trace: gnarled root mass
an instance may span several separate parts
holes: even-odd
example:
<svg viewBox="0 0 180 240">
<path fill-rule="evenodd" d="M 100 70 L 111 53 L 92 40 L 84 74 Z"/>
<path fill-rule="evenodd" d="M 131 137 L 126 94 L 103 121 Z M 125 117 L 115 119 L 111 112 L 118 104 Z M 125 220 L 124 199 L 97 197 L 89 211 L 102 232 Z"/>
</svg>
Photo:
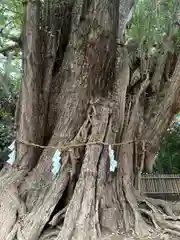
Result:
<svg viewBox="0 0 180 240">
<path fill-rule="evenodd" d="M 175 215 L 172 210 L 165 201 L 155 199 L 145 198 L 141 200 L 139 200 L 139 203 L 140 211 L 145 218 L 148 223 L 151 223 L 154 228 L 158 231 L 162 233 L 167 234 L 178 236 L 180 236 L 180 231 L 179 233 L 180 227 L 180 217 Z"/>
<path fill-rule="evenodd" d="M 136 194 L 128 175 L 122 172 L 113 178 L 109 170 L 109 159 L 108 148 L 101 142 L 111 142 L 113 134 L 112 131 L 112 108 L 110 103 L 102 100 L 102 104 L 98 102 L 96 107 L 90 106 L 88 112 L 88 116 L 74 139 L 74 143 L 77 147 L 79 142 L 86 142 L 88 145 L 63 150 L 61 157 L 61 168 L 59 176 L 54 179 L 38 174 L 40 170 L 42 174 L 42 167 L 37 166 L 34 170 L 27 175 L 26 170 L 16 169 L 18 168 L 3 170 L 0 177 L 0 204 L 0 240 L 50 240 L 93 239 L 105 239 L 105 235 L 115 232 L 124 233 L 140 237 L 145 237 L 145 239 L 152 234 L 157 233 L 180 236 L 180 218 L 174 214 L 172 210 L 164 201 L 151 199 Z M 26 188 L 23 182 L 24 179 L 31 179 Z M 30 175 L 35 176 L 34 180 Z"/>
<path fill-rule="evenodd" d="M 147 237 L 160 236 L 156 239 L 163 239 L 162 236 L 180 236 L 180 217 L 175 215 L 169 207 L 166 202 L 143 197 L 131 199 L 134 194 L 129 191 L 130 186 L 124 185 L 124 196 L 117 198 L 117 194 L 115 195 L 115 181 L 102 183 L 100 190 L 96 188 L 95 183 L 98 179 L 98 172 L 96 176 L 86 175 L 83 180 L 83 170 L 76 185 L 71 201 L 62 209 L 56 213 L 52 214 L 53 210 L 58 204 L 57 195 L 63 191 L 63 186 L 57 181 L 55 181 L 50 192 L 52 195 L 47 194 L 42 205 L 28 213 L 23 202 L 18 196 L 18 192 L 14 189 L 10 188 L 1 195 L 1 210 L 0 219 L 1 223 L 0 228 L 1 232 L 0 239 L 6 239 L 11 240 L 15 239 L 22 240 L 33 240 L 38 239 L 42 240 L 69 239 L 106 239 L 104 236 L 110 236 L 107 239 L 114 239 L 111 233 L 132 235 L 134 238 L 147 239 Z M 66 177 L 60 179 L 64 186 Z"/>
</svg>

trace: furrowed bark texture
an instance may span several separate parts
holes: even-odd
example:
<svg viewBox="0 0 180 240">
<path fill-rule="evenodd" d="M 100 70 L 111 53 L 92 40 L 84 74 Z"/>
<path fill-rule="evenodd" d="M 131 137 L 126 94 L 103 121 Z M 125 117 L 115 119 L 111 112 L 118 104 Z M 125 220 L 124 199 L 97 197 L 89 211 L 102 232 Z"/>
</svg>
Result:
<svg viewBox="0 0 180 240">
<path fill-rule="evenodd" d="M 81 0 L 53 1 L 52 0 L 29 2 L 25 6 L 25 16 L 23 37 L 23 65 L 24 75 L 21 83 L 20 102 L 18 117 L 17 144 L 17 158 L 14 166 L 3 169 L 0 175 L 1 204 L 0 211 L 0 240 L 9 239 L 28 240 L 63 239 L 97 239 L 116 231 L 148 236 L 152 230 L 158 231 L 165 228 L 167 233 L 179 235 L 179 228 L 178 219 L 164 202 L 155 201 L 139 196 L 140 185 L 139 180 L 142 171 L 151 172 L 155 155 L 158 150 L 160 138 L 167 128 L 175 113 L 179 111 L 180 81 L 180 57 L 166 50 L 151 67 L 152 59 L 140 58 L 141 53 L 134 57 L 139 59 L 138 63 L 130 62 L 131 52 L 128 46 L 122 46 L 126 21 L 131 8 L 134 4 L 132 0 Z M 61 166 L 58 176 L 52 176 L 52 159 L 55 149 L 49 146 L 56 146 L 61 152 Z M 123 142 L 113 147 L 117 164 L 117 173 L 113 178 L 109 168 L 110 163 L 109 146 L 115 142 Z M 23 143 L 24 141 L 48 146 L 44 149 Z M 173 73 L 168 66 L 173 65 Z"/>
</svg>

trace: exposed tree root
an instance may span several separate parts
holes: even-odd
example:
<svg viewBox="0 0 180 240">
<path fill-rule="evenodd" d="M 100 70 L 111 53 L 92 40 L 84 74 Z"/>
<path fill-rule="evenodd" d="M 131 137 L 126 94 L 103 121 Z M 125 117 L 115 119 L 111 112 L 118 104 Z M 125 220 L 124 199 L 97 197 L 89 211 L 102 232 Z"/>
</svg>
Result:
<svg viewBox="0 0 180 240">
<path fill-rule="evenodd" d="M 180 228 L 180 218 L 174 215 L 172 210 L 164 201 L 136 196 L 129 177 L 128 173 L 123 173 L 119 176 L 120 181 L 109 180 L 108 176 L 109 170 L 109 159 L 107 146 L 95 144 L 96 145 L 89 145 L 84 149 L 72 149 L 63 152 L 62 157 L 63 166 L 61 168 L 60 176 L 48 183 L 48 188 L 39 192 L 39 198 L 33 197 L 37 200 L 32 209 L 28 210 L 25 204 L 19 196 L 19 185 L 25 176 L 23 172 L 2 174 L 1 179 L 6 184 L 2 184 L 2 193 L 0 197 L 1 202 L 0 215 L 0 240 L 15 240 L 48 240 L 97 239 L 101 238 L 104 234 L 118 231 L 140 236 L 149 236 L 154 229 L 157 232 L 163 231 L 163 234 L 171 234 L 179 236 Z M 74 140 L 76 142 L 88 142 L 101 141 L 111 142 L 113 137 L 112 130 L 112 114 L 109 102 L 103 100 L 98 102 L 96 107 L 91 108 L 87 120 L 85 120 Z M 65 198 L 65 202 L 63 206 L 59 208 L 57 206 L 66 189 L 68 189 Z M 76 168 L 79 161 L 80 169 Z M 78 176 L 75 181 L 73 176 Z M 53 210 L 57 207 L 57 211 Z"/>
<path fill-rule="evenodd" d="M 148 217 L 153 224 L 156 229 L 157 230 L 162 232 L 165 234 L 167 233 L 173 235 L 180 236 L 180 218 L 174 215 L 170 208 L 168 206 L 163 200 L 159 200 L 155 199 L 144 198 L 144 200 L 140 202 L 143 203 L 145 203 L 142 210 L 140 207 L 140 212 L 146 215 L 146 218 L 148 215 Z M 146 209 L 143 208 L 145 207 Z"/>
<path fill-rule="evenodd" d="M 136 197 L 133 192 L 132 186 L 129 180 L 128 176 L 124 176 L 123 179 L 123 185 L 124 193 L 126 200 L 126 209 L 130 208 L 130 211 L 129 209 L 131 215 L 130 219 L 133 219 L 134 217 L 134 220 L 131 226 L 128 227 L 133 228 L 134 228 L 134 232 L 137 233 L 139 233 L 141 235 L 148 235 L 149 233 L 152 229 L 146 224 L 142 218 L 141 214 L 139 213 L 138 208 Z"/>
<path fill-rule="evenodd" d="M 39 239 L 40 240 L 53 240 L 58 236 L 60 229 L 59 227 L 55 228 L 51 228 L 44 231 Z"/>
<path fill-rule="evenodd" d="M 1 204 L 0 209 L 0 240 L 4 240 L 5 239 L 10 240 L 19 239 L 38 239 L 44 227 L 47 223 L 57 203 L 61 197 L 68 183 L 69 179 L 69 169 L 67 165 L 66 170 L 62 173 L 60 178 L 58 178 L 53 182 L 51 187 L 44 197 L 43 201 L 36 204 L 30 213 L 27 212 L 26 206 L 22 199 L 20 198 L 18 190 L 19 185 L 23 180 L 26 172 L 15 169 L 10 170 L 6 173 L 3 173 L 0 179 L 1 180 L 0 191 L 1 191 L 0 200 Z"/>
<path fill-rule="evenodd" d="M 164 213 L 167 215 L 172 216 L 174 216 L 174 214 L 172 210 L 166 202 L 160 199 L 157 199 L 147 198 L 150 203 L 158 208 L 160 208 L 163 212 Z"/>
<path fill-rule="evenodd" d="M 67 211 L 68 206 L 67 204 L 65 208 L 64 208 L 55 215 L 49 223 L 52 227 L 56 226 L 64 219 L 66 211 Z"/>
<path fill-rule="evenodd" d="M 169 229 L 165 229 L 164 232 L 165 235 L 166 233 L 172 235 L 174 235 L 180 237 L 180 232 Z"/>
<path fill-rule="evenodd" d="M 27 213 L 25 205 L 18 195 L 18 189 L 12 184 L 1 193 L 1 206 L 0 211 L 1 223 L 0 240 L 15 240 L 42 240 L 67 239 L 72 240 L 75 236 L 75 239 L 99 239 L 104 235 L 107 225 L 111 222 L 112 228 L 107 229 L 112 231 L 119 230 L 122 234 L 122 216 L 124 215 L 129 222 L 129 228 L 125 230 L 129 232 L 132 228 L 132 235 L 140 237 L 147 236 L 154 230 L 162 235 L 173 235 L 180 236 L 180 217 L 174 215 L 170 207 L 164 201 L 142 197 L 138 199 L 139 206 L 127 177 L 122 178 L 124 201 L 122 196 L 118 201 L 114 194 L 114 184 L 106 182 L 107 176 L 99 173 L 105 173 L 104 168 L 108 159 L 105 149 L 101 146 L 87 146 L 86 152 L 86 156 L 83 163 L 80 176 L 71 201 L 68 206 L 59 211 L 56 215 L 52 216 L 52 213 L 60 198 L 61 198 L 70 178 L 69 170 L 63 172 L 53 183 L 51 187 L 45 196 L 43 202 L 36 204 L 30 213 Z M 93 167 L 95 158 L 101 163 L 98 168 Z M 66 217 L 62 229 L 59 225 Z M 103 222 L 106 217 L 107 223 Z M 90 164 L 93 159 L 93 165 Z M 95 187 L 98 180 L 97 188 Z M 145 222 L 143 218 L 147 219 Z"/>
<path fill-rule="evenodd" d="M 19 184 L 23 181 L 25 174 L 26 176 L 26 172 L 27 171 L 23 170 L 14 169 L 10 167 L 8 172 L 5 168 L 3 172 L 1 172 L 0 179 L 0 193 L 1 191 L 0 198 L 0 240 L 3 240 L 7 238 L 9 240 L 13 239 L 16 233 L 16 231 L 18 227 L 16 223 L 17 219 L 21 219 L 26 213 L 26 208 L 25 204 L 19 196 L 18 189 Z"/>
<path fill-rule="evenodd" d="M 21 239 L 35 240 L 39 238 L 43 229 L 48 222 L 53 211 L 56 205 L 62 196 L 63 193 L 67 185 L 69 180 L 69 177 L 68 166 L 65 171 L 61 174 L 59 178 L 53 182 L 52 186 L 49 191 L 45 197 L 43 202 L 41 203 L 38 202 L 34 207 L 30 213 L 20 222 L 20 227 L 17 236 L 19 239 L 23 238 Z"/>
</svg>

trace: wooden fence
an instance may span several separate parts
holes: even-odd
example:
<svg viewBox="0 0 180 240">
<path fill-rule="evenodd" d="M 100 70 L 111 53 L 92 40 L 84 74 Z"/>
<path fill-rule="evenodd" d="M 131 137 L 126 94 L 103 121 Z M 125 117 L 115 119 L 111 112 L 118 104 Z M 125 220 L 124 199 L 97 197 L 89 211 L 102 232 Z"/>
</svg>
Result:
<svg viewBox="0 0 180 240">
<path fill-rule="evenodd" d="M 153 198 L 157 198 L 169 201 L 180 201 L 180 175 L 171 175 L 167 174 L 165 175 L 163 174 L 159 175 L 155 175 L 151 174 L 153 175 L 142 175 L 141 178 L 141 193 L 144 194 L 149 197 Z"/>
</svg>

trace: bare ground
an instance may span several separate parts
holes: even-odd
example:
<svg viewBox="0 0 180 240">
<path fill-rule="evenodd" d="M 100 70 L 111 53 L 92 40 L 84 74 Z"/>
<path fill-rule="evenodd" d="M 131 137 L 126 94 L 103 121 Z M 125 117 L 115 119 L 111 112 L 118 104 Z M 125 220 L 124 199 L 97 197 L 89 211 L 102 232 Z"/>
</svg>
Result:
<svg viewBox="0 0 180 240">
<path fill-rule="evenodd" d="M 149 239 L 154 240 L 179 240 L 179 237 L 166 234 L 165 234 L 162 232 L 157 233 L 157 231 L 155 234 L 155 232 L 150 235 L 146 237 L 136 236 L 131 235 L 127 236 L 129 235 L 116 234 L 116 233 L 102 237 L 100 240 L 145 240 Z"/>
</svg>

